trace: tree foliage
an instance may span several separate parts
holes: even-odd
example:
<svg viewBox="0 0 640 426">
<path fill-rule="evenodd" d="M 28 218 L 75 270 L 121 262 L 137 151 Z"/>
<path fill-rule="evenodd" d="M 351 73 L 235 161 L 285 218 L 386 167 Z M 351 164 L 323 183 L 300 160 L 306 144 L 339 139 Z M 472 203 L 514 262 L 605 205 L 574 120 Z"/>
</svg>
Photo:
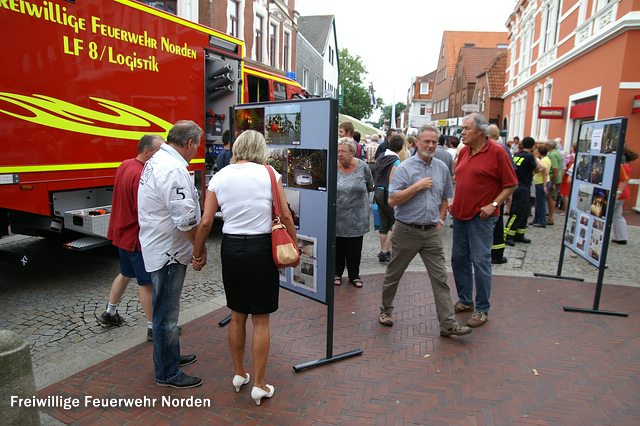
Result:
<svg viewBox="0 0 640 426">
<path fill-rule="evenodd" d="M 396 128 L 396 125 L 391 123 L 391 116 L 392 104 L 386 105 L 382 104 L 382 99 L 378 98 L 378 104 L 382 109 L 382 113 L 378 121 L 375 125 L 380 129 L 384 128 L 384 125 L 386 121 L 387 128 Z M 401 102 L 397 102 L 395 105 L 396 121 L 399 117 L 401 112 L 406 108 L 405 104 Z"/>
<path fill-rule="evenodd" d="M 343 99 L 343 103 L 340 112 L 351 116 L 360 120 L 370 115 L 372 111 L 371 101 L 368 89 L 363 80 L 367 73 L 366 69 L 358 55 L 352 56 L 346 48 L 339 51 L 340 70 L 339 83 L 342 87 Z"/>
</svg>

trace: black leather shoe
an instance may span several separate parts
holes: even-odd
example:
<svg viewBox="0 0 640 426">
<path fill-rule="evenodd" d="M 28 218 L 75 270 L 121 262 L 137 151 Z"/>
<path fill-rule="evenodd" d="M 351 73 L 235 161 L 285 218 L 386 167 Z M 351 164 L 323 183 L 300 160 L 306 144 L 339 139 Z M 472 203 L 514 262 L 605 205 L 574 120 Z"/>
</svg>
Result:
<svg viewBox="0 0 640 426">
<path fill-rule="evenodd" d="M 156 384 L 160 386 L 169 387 L 181 389 L 193 388 L 202 385 L 202 379 L 198 377 L 190 376 L 184 373 L 185 372 L 180 372 L 175 378 L 169 381 L 160 381 L 156 380 Z"/>
<path fill-rule="evenodd" d="M 508 260 L 507 258 L 503 256 L 502 258 L 498 258 L 492 259 L 492 264 L 503 264 L 508 262 Z"/>
<path fill-rule="evenodd" d="M 627 240 L 610 240 L 614 243 L 622 245 L 626 245 L 627 244 Z"/>
<path fill-rule="evenodd" d="M 179 365 L 180 367 L 188 365 L 193 363 L 197 361 L 197 356 L 194 354 L 191 354 L 187 355 L 181 355 L 180 358 Z"/>
<path fill-rule="evenodd" d="M 514 238 L 515 243 L 516 242 L 528 244 L 531 243 L 531 240 L 525 237 L 518 237 Z"/>
<path fill-rule="evenodd" d="M 505 244 L 509 246 L 515 246 L 515 244 L 513 240 L 508 239 L 508 240 L 505 241 Z"/>
</svg>

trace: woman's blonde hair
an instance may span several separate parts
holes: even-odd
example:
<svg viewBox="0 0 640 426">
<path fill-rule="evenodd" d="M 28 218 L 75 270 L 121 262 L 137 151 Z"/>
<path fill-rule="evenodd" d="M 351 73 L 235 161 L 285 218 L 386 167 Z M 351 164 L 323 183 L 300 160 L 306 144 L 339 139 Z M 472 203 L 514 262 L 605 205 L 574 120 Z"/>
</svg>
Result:
<svg viewBox="0 0 640 426">
<path fill-rule="evenodd" d="M 231 163 L 235 163 L 238 161 L 243 160 L 260 164 L 265 164 L 267 158 L 266 151 L 266 142 L 264 136 L 260 133 L 254 130 L 246 130 L 240 134 L 233 144 L 232 149 L 232 154 Z"/>
<path fill-rule="evenodd" d="M 351 154 L 355 155 L 356 150 L 355 149 L 355 142 L 353 138 L 349 137 L 343 137 L 338 139 L 338 145 L 345 145 L 349 147 L 349 152 L 350 150 Z"/>
</svg>

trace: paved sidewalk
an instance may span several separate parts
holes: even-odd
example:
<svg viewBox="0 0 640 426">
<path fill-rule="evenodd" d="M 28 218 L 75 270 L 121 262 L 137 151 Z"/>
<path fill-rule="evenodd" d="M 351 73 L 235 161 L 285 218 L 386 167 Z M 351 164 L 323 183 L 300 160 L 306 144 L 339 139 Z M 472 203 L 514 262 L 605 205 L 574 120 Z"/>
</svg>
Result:
<svg viewBox="0 0 640 426">
<path fill-rule="evenodd" d="M 390 328 L 379 325 L 377 318 L 382 274 L 366 276 L 363 290 L 347 285 L 336 287 L 335 354 L 361 347 L 363 355 L 295 374 L 291 366 L 325 356 L 326 306 L 282 290 L 280 310 L 272 316 L 272 338 L 267 380 L 276 386 L 276 396 L 257 407 L 250 398 L 250 386 L 235 394 L 231 384 L 232 366 L 226 343 L 226 331 L 215 323 L 228 313 L 224 307 L 187 323 L 181 341 L 183 353 L 198 353 L 199 360 L 184 371 L 204 378 L 204 386 L 187 390 L 172 390 L 154 385 L 150 345 L 142 344 L 41 390 L 37 396 L 113 398 L 146 398 L 157 400 L 155 408 L 83 408 L 67 410 L 49 409 L 45 412 L 63 422 L 76 424 L 300 425 L 407 424 L 428 425 L 636 425 L 640 419 L 640 303 L 640 289 L 627 286 L 604 286 L 602 309 L 630 312 L 629 318 L 612 317 L 563 312 L 562 305 L 590 307 L 593 301 L 593 288 L 582 283 L 522 277 L 495 276 L 490 322 L 463 338 L 440 338 L 433 298 L 424 273 L 406 273 L 396 299 L 395 325 Z M 211 404 L 210 408 L 162 407 L 162 396 L 170 396 L 175 404 L 187 404 L 191 396 Z"/>
</svg>

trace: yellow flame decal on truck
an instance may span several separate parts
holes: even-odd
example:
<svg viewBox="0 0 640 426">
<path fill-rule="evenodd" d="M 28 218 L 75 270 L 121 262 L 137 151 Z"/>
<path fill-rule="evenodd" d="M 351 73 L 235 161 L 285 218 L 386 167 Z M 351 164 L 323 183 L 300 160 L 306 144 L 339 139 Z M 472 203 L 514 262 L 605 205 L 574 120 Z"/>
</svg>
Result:
<svg viewBox="0 0 640 426">
<path fill-rule="evenodd" d="M 104 108 L 114 112 L 106 113 L 79 106 L 62 100 L 39 94 L 31 96 L 16 94 L 5 92 L 0 92 L 0 100 L 14 104 L 32 113 L 32 115 L 25 115 L 0 108 L 0 112 L 22 120 L 45 126 L 78 133 L 125 139 L 138 140 L 147 133 L 154 133 L 165 137 L 172 124 L 152 114 L 134 107 L 114 101 L 95 97 L 89 98 Z M 109 125 L 126 126 L 149 129 L 145 131 L 110 128 Z"/>
</svg>

